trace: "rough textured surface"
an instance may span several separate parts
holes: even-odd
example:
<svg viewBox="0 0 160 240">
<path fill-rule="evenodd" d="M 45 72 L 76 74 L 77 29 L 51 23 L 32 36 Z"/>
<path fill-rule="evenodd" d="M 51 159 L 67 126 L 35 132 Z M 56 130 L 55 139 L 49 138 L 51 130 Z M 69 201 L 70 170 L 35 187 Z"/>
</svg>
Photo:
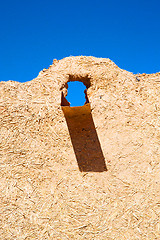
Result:
<svg viewBox="0 0 160 240">
<path fill-rule="evenodd" d="M 101 240 L 112 239 L 160 239 L 160 103 L 159 99 L 160 89 L 160 73 L 135 75 L 119 68 L 109 59 L 79 56 L 81 57 L 69 57 L 59 61 L 55 60 L 49 68 L 41 71 L 36 79 L 26 83 L 20 83 L 11 81 L 5 82 L 0 82 L 0 239 L 23 239 L 27 240 L 34 239 L 97 239 Z M 93 121 L 92 129 L 88 123 L 82 126 L 74 121 L 76 127 L 75 132 L 73 126 L 71 129 L 61 105 L 61 92 L 67 95 L 67 81 L 81 80 L 88 88 L 87 92 L 91 110 L 88 115 Z M 92 163 L 85 158 L 88 150 L 88 159 L 95 154 L 98 163 L 98 150 L 100 155 L 101 167 L 105 163 L 107 170 L 96 171 L 95 161 L 91 168 Z M 72 123 L 74 113 L 69 114 L 69 118 Z M 85 106 L 80 110 L 86 114 Z M 97 141 L 96 148 L 93 141 Z"/>
</svg>

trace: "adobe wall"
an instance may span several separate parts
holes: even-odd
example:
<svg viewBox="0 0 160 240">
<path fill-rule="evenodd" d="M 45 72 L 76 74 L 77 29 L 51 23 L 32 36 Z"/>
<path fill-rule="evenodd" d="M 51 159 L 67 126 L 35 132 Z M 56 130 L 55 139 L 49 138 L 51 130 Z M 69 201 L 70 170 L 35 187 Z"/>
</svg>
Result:
<svg viewBox="0 0 160 240">
<path fill-rule="evenodd" d="M 0 239 L 111 239 L 160 239 L 160 233 L 160 140 L 160 73 L 135 75 L 119 68 L 109 59 L 79 56 L 66 58 L 59 61 L 55 60 L 49 68 L 40 72 L 37 78 L 25 83 L 20 83 L 11 81 L 5 82 L 0 82 L 0 213 L 1 226 L 0 231 Z M 90 104 L 83 107 L 78 108 L 61 107 L 61 93 L 67 94 L 67 81 L 82 81 L 86 86 Z"/>
</svg>

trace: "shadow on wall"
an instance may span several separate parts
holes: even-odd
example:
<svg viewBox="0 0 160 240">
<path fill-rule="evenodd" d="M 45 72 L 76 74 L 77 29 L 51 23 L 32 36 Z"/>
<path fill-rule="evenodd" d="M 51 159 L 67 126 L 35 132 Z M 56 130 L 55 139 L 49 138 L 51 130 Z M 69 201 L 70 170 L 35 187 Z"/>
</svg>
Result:
<svg viewBox="0 0 160 240">
<path fill-rule="evenodd" d="M 91 112 L 90 103 L 85 104 L 84 106 L 76 107 L 70 107 L 66 101 L 66 106 L 63 104 L 62 108 L 67 124 L 71 139 L 75 154 L 78 163 L 79 169 L 82 172 L 100 172 L 107 171 L 105 161 L 101 147 L 95 127 L 92 116 Z M 63 95 L 62 98 L 64 97 Z"/>
</svg>

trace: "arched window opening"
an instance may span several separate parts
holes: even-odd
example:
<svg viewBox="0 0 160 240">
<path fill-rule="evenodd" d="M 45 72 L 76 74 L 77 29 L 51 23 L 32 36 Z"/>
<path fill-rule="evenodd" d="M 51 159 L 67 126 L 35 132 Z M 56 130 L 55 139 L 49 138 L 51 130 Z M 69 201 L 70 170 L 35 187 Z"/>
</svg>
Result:
<svg viewBox="0 0 160 240">
<path fill-rule="evenodd" d="M 61 105 L 64 106 L 72 106 L 70 107 L 82 106 L 87 103 L 89 103 L 89 101 L 87 95 L 87 91 L 86 87 L 82 82 L 78 81 L 73 81 L 75 82 L 68 82 L 68 93 L 66 97 L 64 97 L 63 91 L 62 94 L 62 98 Z"/>
</svg>

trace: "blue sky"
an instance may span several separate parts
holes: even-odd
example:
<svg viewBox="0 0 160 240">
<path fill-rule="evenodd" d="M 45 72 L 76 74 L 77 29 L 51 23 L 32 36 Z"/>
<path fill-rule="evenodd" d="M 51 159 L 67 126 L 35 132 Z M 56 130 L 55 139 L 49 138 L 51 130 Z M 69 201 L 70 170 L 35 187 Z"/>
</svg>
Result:
<svg viewBox="0 0 160 240">
<path fill-rule="evenodd" d="M 44 1 L 38 0 L 7 0 L 1 1 L 0 8 L 0 81 L 14 80 L 21 82 L 28 81 L 36 77 L 43 68 L 47 68 L 51 65 L 54 58 L 59 59 L 69 56 L 83 55 L 108 58 L 115 62 L 119 67 L 134 73 L 151 73 L 160 71 L 160 0 L 136 0 L 132 1 L 126 0 L 102 0 L 60 1 L 48 0 Z"/>
</svg>

